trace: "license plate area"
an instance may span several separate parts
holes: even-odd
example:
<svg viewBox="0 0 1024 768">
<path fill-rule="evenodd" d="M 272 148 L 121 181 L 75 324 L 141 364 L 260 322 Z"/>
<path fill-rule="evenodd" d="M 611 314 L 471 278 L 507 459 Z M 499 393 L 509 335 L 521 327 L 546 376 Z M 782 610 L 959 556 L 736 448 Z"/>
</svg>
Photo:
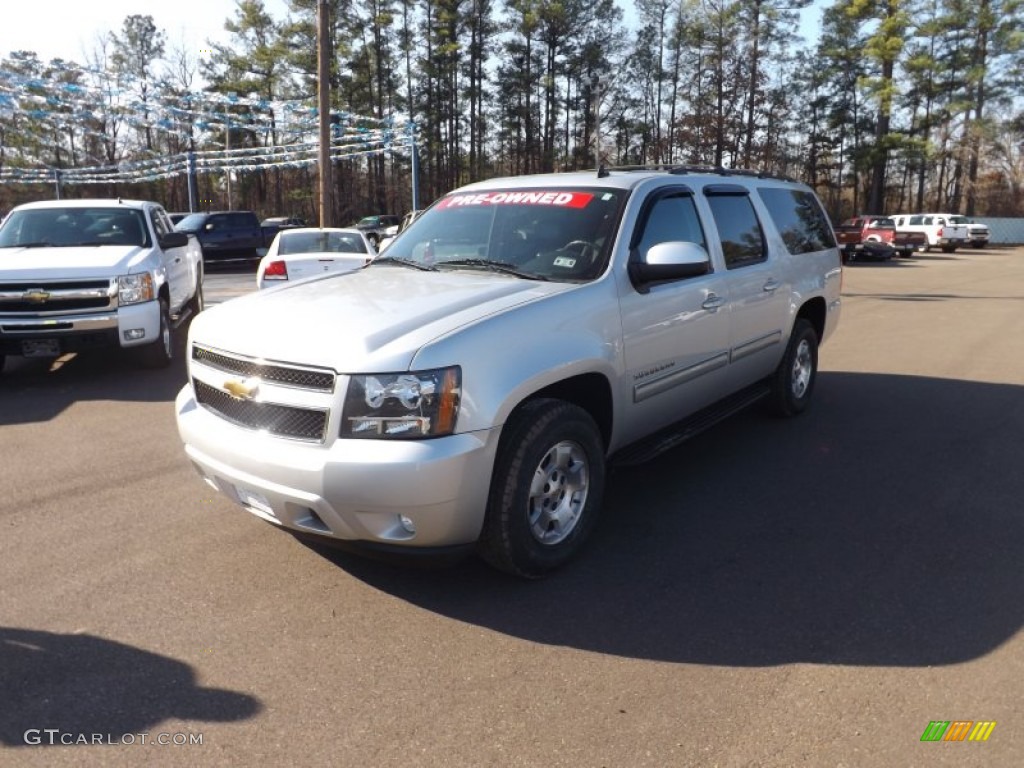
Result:
<svg viewBox="0 0 1024 768">
<path fill-rule="evenodd" d="M 21 342 L 23 357 L 57 357 L 61 355 L 61 346 L 59 340 L 55 339 L 44 339 L 32 340 L 26 339 Z"/>
<path fill-rule="evenodd" d="M 241 486 L 234 486 L 235 494 L 240 504 L 256 515 L 273 522 L 280 522 L 274 513 L 268 499 L 260 493 L 253 491 Z"/>
</svg>

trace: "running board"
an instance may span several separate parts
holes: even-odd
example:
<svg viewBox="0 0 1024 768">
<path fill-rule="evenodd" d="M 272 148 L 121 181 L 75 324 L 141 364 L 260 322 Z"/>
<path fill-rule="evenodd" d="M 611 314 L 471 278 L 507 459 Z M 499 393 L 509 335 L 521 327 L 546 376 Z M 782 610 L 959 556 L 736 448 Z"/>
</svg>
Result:
<svg viewBox="0 0 1024 768">
<path fill-rule="evenodd" d="M 646 462 L 684 442 L 732 415 L 750 406 L 770 393 L 770 386 L 765 379 L 735 393 L 652 435 L 626 447 L 619 451 L 610 458 L 610 463 L 614 466 L 633 466 Z"/>
</svg>

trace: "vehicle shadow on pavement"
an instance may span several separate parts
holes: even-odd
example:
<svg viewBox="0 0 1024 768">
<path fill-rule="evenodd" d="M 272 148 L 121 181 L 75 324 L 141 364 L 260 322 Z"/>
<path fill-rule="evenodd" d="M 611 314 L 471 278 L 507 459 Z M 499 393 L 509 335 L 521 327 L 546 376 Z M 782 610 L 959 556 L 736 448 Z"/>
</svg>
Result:
<svg viewBox="0 0 1024 768">
<path fill-rule="evenodd" d="M 263 709 L 258 700 L 246 694 L 197 686 L 195 670 L 183 662 L 99 637 L 85 634 L 64 634 L 0 626 L 0 745 L 16 746 L 87 743 L 100 736 L 103 744 L 141 743 L 140 736 L 167 719 L 226 722 L 248 719 Z M 150 743 L 156 741 L 157 733 L 149 734 Z M 124 743 L 121 737 L 134 739 Z"/>
<path fill-rule="evenodd" d="M 150 369 L 141 368 L 133 357 L 118 350 L 99 350 L 56 358 L 8 358 L 0 376 L 0 426 L 48 421 L 78 401 L 105 400 L 132 402 L 172 402 L 187 379 L 185 359 L 187 334 L 183 331 L 176 335 L 173 361 L 166 369 Z"/>
<path fill-rule="evenodd" d="M 811 409 L 796 420 L 773 419 L 756 406 L 645 465 L 616 472 L 608 480 L 603 521 L 579 558 L 543 581 L 525 582 L 494 572 L 475 559 L 442 570 L 418 571 L 331 553 L 331 560 L 368 584 L 436 613 L 531 641 L 627 657 L 695 664 L 751 666 L 803 663 L 916 667 L 959 663 L 987 654 L 1020 631 L 1024 617 L 1024 516 L 1020 512 L 1024 489 L 1019 447 L 1024 425 L 1022 387 L 908 376 L 822 372 Z"/>
</svg>

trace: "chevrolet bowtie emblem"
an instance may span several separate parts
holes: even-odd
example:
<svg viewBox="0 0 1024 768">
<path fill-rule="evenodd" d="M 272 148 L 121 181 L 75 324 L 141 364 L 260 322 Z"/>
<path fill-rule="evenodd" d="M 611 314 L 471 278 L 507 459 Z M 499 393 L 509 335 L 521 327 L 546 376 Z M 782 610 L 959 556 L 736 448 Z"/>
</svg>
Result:
<svg viewBox="0 0 1024 768">
<path fill-rule="evenodd" d="M 236 399 L 247 400 L 252 400 L 258 392 L 260 382 L 259 378 L 255 377 L 243 380 L 231 379 L 224 382 L 223 389 Z"/>
<path fill-rule="evenodd" d="M 49 300 L 51 294 L 45 290 L 39 289 L 25 291 L 22 295 L 22 299 L 31 303 L 43 303 Z"/>
</svg>

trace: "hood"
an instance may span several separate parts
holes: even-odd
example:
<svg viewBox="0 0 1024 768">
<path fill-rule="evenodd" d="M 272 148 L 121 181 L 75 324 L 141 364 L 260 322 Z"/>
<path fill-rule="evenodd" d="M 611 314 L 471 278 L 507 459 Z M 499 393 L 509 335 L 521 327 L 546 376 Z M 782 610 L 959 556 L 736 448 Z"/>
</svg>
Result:
<svg viewBox="0 0 1024 768">
<path fill-rule="evenodd" d="M 473 271 L 420 272 L 406 267 L 377 265 L 355 271 L 266 290 L 231 300 L 199 314 L 192 323 L 191 340 L 229 352 L 276 361 L 329 367 L 341 372 L 406 371 L 415 353 L 431 341 L 495 313 L 575 288 L 574 284 L 537 282 Z"/>
<path fill-rule="evenodd" d="M 105 245 L 101 246 L 72 246 L 66 247 L 0 248 L 0 279 L 26 281 L 68 279 L 103 278 L 138 271 L 138 265 L 145 260 L 150 250 L 139 246 Z"/>
</svg>

